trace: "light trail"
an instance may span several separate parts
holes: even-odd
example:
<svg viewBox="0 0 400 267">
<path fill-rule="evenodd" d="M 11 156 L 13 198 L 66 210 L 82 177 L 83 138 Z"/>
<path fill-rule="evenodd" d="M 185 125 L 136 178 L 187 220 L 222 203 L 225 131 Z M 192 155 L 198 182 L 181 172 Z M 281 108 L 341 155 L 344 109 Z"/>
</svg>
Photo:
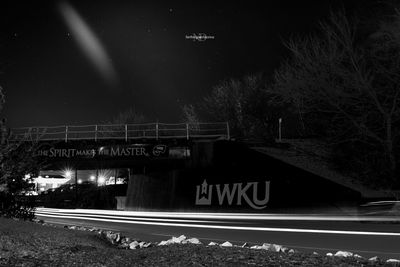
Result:
<svg viewBox="0 0 400 267">
<path fill-rule="evenodd" d="M 141 221 L 109 219 L 96 218 L 80 216 L 60 215 L 54 215 L 44 214 L 39 216 L 45 217 L 67 219 L 76 219 L 107 222 L 121 223 L 132 224 L 151 225 L 166 226 L 179 227 L 202 228 L 214 229 L 229 230 L 259 231 L 278 232 L 301 233 L 326 234 L 356 235 L 381 236 L 387 236 L 400 237 L 400 233 L 392 232 L 383 232 L 361 231 L 350 231 L 334 230 L 312 229 L 289 228 L 259 227 L 237 226 L 228 226 L 197 224 L 171 223 L 153 222 Z"/>
<path fill-rule="evenodd" d="M 143 221 L 159 221 L 180 222 L 188 222 L 197 223 L 201 222 L 206 223 L 223 223 L 225 222 L 218 221 L 198 220 L 184 220 L 180 219 L 154 218 L 131 217 L 116 216 L 106 215 L 99 215 L 95 214 L 96 218 L 97 217 L 103 218 L 118 219 L 123 219 L 128 220 L 128 219 L 132 220 Z M 60 213 L 48 212 L 36 212 L 36 214 L 41 216 L 50 215 L 57 215 Z M 63 213 L 63 215 L 59 215 L 63 217 L 70 215 L 73 216 L 75 215 L 72 213 Z M 92 214 L 80 214 L 80 216 L 85 217 L 95 216 Z"/>
<path fill-rule="evenodd" d="M 397 216 L 374 217 L 368 216 L 348 216 L 326 215 L 311 215 L 273 214 L 262 214 L 240 213 L 194 213 L 172 212 L 145 212 L 101 210 L 85 210 L 81 209 L 71 210 L 41 208 L 37 208 L 38 212 L 69 213 L 99 215 L 127 216 L 132 217 L 142 217 L 149 218 L 147 217 L 160 218 L 174 218 L 197 219 L 208 219 L 213 220 L 217 219 L 232 220 L 280 220 L 303 221 L 331 221 L 354 222 L 364 221 L 373 222 L 400 222 L 400 218 Z"/>
</svg>

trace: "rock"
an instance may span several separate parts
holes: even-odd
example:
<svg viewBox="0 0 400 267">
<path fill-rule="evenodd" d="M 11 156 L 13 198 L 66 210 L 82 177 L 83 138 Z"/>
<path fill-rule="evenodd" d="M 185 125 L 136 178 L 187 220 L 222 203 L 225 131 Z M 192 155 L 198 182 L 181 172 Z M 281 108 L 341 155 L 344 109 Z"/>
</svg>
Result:
<svg viewBox="0 0 400 267">
<path fill-rule="evenodd" d="M 396 266 L 396 267 L 400 266 L 400 260 L 396 259 L 389 259 L 385 262 L 388 264 L 390 264 L 390 266 Z"/>
<path fill-rule="evenodd" d="M 149 242 L 147 244 L 146 242 L 143 246 L 143 248 L 146 248 L 154 246 L 153 245 L 153 243 Z"/>
<path fill-rule="evenodd" d="M 241 247 L 243 248 L 248 247 L 249 247 L 248 243 L 244 243 Z"/>
<path fill-rule="evenodd" d="M 182 244 L 187 244 L 187 243 L 199 245 L 199 244 L 203 244 L 198 240 L 200 239 L 195 238 L 192 238 L 188 239 L 184 240 L 183 239 Z"/>
<path fill-rule="evenodd" d="M 290 253 L 294 253 L 297 252 L 293 249 L 291 249 L 287 252 Z"/>
<path fill-rule="evenodd" d="M 76 230 L 76 226 L 70 226 L 69 229 Z"/>
<path fill-rule="evenodd" d="M 210 246 L 217 246 L 220 244 L 213 242 L 211 242 L 207 245 Z"/>
<path fill-rule="evenodd" d="M 120 242 L 121 238 L 120 234 L 118 232 L 116 235 L 115 242 L 118 242 L 116 243 Z"/>
<path fill-rule="evenodd" d="M 164 241 L 160 241 L 162 242 L 158 243 L 158 247 L 159 246 L 169 245 L 173 243 L 172 242 L 171 240 L 168 240 Z"/>
<path fill-rule="evenodd" d="M 120 241 L 120 243 L 130 243 L 131 241 L 132 240 L 128 237 L 122 237 Z"/>
<path fill-rule="evenodd" d="M 253 246 L 251 246 L 250 249 L 263 249 L 263 246 L 255 245 Z"/>
<path fill-rule="evenodd" d="M 376 256 L 375 257 L 371 257 L 371 258 L 367 260 L 369 261 L 377 261 L 380 259 Z"/>
<path fill-rule="evenodd" d="M 314 255 L 320 255 L 316 252 L 311 253 Z"/>
<path fill-rule="evenodd" d="M 277 252 L 282 252 L 280 251 L 284 248 L 282 247 L 284 246 L 274 244 L 270 245 L 270 246 L 268 250 L 270 251 Z"/>
<path fill-rule="evenodd" d="M 136 241 L 134 241 L 129 244 L 129 248 L 133 250 L 136 249 L 140 248 L 140 246 L 138 242 Z"/>
<path fill-rule="evenodd" d="M 345 251 L 337 251 L 335 255 L 333 256 L 338 257 L 349 257 L 353 256 L 353 253 Z"/>
<path fill-rule="evenodd" d="M 331 253 L 327 253 L 326 256 L 332 257 L 334 255 Z"/>
<path fill-rule="evenodd" d="M 143 242 L 139 242 L 139 247 L 142 248 L 144 247 L 145 242 L 141 241 Z"/>
<path fill-rule="evenodd" d="M 270 250 L 270 249 L 272 245 L 268 243 L 263 243 L 262 248 L 262 249 L 269 250 Z"/>
<path fill-rule="evenodd" d="M 363 257 L 357 254 L 354 254 L 353 257 L 357 258 L 361 258 L 359 259 L 363 258 Z"/>
<path fill-rule="evenodd" d="M 182 240 L 183 242 L 186 238 L 186 236 L 184 235 L 182 235 L 180 236 L 176 238 L 177 237 L 172 237 L 171 241 L 173 242 L 171 243 L 182 243 Z"/>
<path fill-rule="evenodd" d="M 228 241 L 227 241 L 223 243 L 219 246 L 224 247 L 233 247 L 232 243 L 231 243 Z"/>
<path fill-rule="evenodd" d="M 289 251 L 289 248 L 285 247 L 282 247 L 280 252 L 281 252 L 285 253 Z"/>
</svg>

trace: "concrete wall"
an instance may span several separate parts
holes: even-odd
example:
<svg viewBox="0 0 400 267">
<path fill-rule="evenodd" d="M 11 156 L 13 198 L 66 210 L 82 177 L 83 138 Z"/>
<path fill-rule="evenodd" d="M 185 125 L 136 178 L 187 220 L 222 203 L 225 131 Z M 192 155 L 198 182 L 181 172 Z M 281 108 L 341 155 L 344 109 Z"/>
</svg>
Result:
<svg viewBox="0 0 400 267">
<path fill-rule="evenodd" d="M 156 173 L 149 173 L 145 175 L 134 175 L 129 183 L 127 195 L 127 210 L 167 210 L 190 211 L 270 212 L 277 210 L 322 207 L 334 207 L 343 202 L 355 203 L 361 199 L 359 193 L 344 187 L 268 156 L 231 142 L 196 143 L 193 148 L 191 161 L 186 168 L 177 169 Z M 204 191 L 203 184 L 205 180 L 207 184 Z M 205 201 L 207 197 L 211 198 L 209 203 Z M 267 203 L 261 201 L 268 198 Z M 224 187 L 226 192 L 223 194 Z"/>
</svg>

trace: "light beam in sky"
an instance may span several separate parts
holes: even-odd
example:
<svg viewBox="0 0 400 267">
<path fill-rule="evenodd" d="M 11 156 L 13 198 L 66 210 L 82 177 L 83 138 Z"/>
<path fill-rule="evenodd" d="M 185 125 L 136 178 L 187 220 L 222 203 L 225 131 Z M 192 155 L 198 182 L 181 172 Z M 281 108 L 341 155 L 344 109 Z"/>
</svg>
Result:
<svg viewBox="0 0 400 267">
<path fill-rule="evenodd" d="M 101 42 L 98 38 L 93 31 L 78 13 L 74 8 L 74 7 L 67 2 L 63 1 L 58 3 L 58 8 L 64 21 L 71 32 L 73 37 L 83 52 L 101 75 L 106 82 L 110 85 L 116 85 L 118 78 L 114 67 L 110 58 Z"/>
</svg>

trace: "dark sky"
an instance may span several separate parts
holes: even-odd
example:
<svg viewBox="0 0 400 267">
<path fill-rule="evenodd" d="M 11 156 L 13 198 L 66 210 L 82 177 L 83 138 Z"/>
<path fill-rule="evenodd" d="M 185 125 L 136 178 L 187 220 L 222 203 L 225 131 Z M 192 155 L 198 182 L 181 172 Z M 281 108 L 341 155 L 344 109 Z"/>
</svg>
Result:
<svg viewBox="0 0 400 267">
<path fill-rule="evenodd" d="M 174 122 L 179 120 L 180 107 L 184 104 L 196 102 L 222 79 L 241 76 L 258 71 L 272 72 L 284 58 L 286 52 L 281 41 L 292 35 L 306 33 L 316 29 L 318 21 L 326 17 L 330 9 L 344 5 L 346 9 L 353 10 L 361 1 L 271 1 L 243 1 L 235 4 L 204 0 L 193 3 L 183 2 L 91 1 L 0 1 L 0 84 L 6 93 L 6 105 L 2 115 L 7 118 L 9 125 L 13 127 L 40 125 L 93 124 L 109 120 L 120 112 L 132 107 L 146 115 L 151 121 Z M 186 39 L 185 35 L 204 33 L 215 38 L 200 42 Z M 91 30 L 89 35 L 79 31 L 82 27 L 78 20 Z M 79 17 L 74 17 L 71 12 Z"/>
</svg>

